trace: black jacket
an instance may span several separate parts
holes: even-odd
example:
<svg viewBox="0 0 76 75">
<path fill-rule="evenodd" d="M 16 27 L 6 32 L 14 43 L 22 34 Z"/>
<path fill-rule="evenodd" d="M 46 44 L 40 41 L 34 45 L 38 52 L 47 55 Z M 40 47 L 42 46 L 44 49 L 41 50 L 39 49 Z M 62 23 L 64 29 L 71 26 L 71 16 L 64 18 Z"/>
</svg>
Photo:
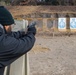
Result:
<svg viewBox="0 0 76 75">
<path fill-rule="evenodd" d="M 1 75 L 2 70 L 1 72 L 1 70 L 6 66 L 10 64 L 22 55 L 29 51 L 29 49 L 30 51 L 33 46 L 35 41 L 35 37 L 34 36 L 31 32 L 25 35 L 23 35 L 20 31 L 16 32 L 11 32 L 11 34 L 7 34 L 3 33 L 3 29 L 1 27 L 0 30 L 0 75 Z"/>
</svg>

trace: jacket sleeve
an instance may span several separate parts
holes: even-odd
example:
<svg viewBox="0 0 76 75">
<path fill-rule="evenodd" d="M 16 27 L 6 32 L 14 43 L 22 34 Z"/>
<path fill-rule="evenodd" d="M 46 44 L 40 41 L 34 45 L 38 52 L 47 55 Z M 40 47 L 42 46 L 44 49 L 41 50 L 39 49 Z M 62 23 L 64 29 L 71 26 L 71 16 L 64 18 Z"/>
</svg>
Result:
<svg viewBox="0 0 76 75">
<path fill-rule="evenodd" d="M 26 34 L 25 33 L 24 31 L 18 31 L 16 32 L 12 32 L 7 35 L 9 35 L 17 39 L 22 37 Z"/>
<path fill-rule="evenodd" d="M 5 36 L 3 44 L 5 46 L 1 48 L 2 50 L 0 53 L 0 63 L 3 65 L 1 66 L 6 66 L 13 62 L 14 61 L 22 55 L 26 53 L 30 50 L 31 50 L 31 49 L 34 45 L 35 39 L 34 35 L 31 33 L 29 33 L 24 36 L 24 37 L 17 39 L 13 37 L 7 36 Z"/>
</svg>

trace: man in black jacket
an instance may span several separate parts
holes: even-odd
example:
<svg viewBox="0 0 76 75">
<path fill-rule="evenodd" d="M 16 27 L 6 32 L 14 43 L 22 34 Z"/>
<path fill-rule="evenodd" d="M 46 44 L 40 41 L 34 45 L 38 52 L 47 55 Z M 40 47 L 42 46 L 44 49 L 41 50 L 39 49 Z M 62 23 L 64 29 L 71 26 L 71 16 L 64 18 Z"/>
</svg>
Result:
<svg viewBox="0 0 76 75">
<path fill-rule="evenodd" d="M 35 40 L 36 29 L 37 28 L 33 27 L 28 28 L 28 30 L 26 34 L 23 32 L 17 31 L 19 32 L 12 32 L 11 29 L 11 25 L 14 24 L 14 20 L 11 14 L 10 13 L 5 7 L 1 6 L 0 7 L 0 75 L 4 75 L 4 71 L 5 67 L 6 66 L 10 64 L 18 58 L 29 51 L 33 47 Z"/>
</svg>

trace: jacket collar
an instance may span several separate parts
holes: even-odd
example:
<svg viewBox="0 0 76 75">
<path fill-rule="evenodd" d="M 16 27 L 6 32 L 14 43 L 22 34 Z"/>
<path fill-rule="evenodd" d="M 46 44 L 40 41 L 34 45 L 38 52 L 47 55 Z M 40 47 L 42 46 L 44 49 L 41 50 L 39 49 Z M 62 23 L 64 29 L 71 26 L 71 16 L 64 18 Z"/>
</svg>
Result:
<svg viewBox="0 0 76 75">
<path fill-rule="evenodd" d="M 0 35 L 4 34 L 5 33 L 4 28 L 0 23 Z"/>
</svg>

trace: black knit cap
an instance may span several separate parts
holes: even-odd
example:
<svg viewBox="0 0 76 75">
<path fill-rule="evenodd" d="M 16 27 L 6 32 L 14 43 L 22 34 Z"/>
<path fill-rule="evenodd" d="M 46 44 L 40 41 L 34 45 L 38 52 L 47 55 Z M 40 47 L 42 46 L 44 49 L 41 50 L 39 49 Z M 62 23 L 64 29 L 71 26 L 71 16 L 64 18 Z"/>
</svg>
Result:
<svg viewBox="0 0 76 75">
<path fill-rule="evenodd" d="M 4 6 L 0 6 L 0 24 L 4 25 L 2 26 L 14 24 L 14 20 L 11 14 Z"/>
</svg>

